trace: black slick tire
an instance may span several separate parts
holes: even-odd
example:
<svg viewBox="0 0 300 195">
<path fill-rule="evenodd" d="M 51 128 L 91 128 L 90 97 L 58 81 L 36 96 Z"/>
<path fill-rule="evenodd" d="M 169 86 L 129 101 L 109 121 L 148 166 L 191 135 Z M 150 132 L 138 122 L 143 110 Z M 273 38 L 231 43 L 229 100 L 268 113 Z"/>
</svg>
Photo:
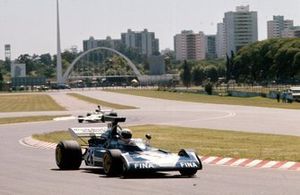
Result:
<svg viewBox="0 0 300 195">
<path fill-rule="evenodd" d="M 108 176 L 115 176 L 120 175 L 122 174 L 123 166 L 122 160 L 121 151 L 117 149 L 107 150 L 103 157 L 103 167 L 104 173 Z"/>
<path fill-rule="evenodd" d="M 59 168 L 63 170 L 75 170 L 79 169 L 80 166 L 82 161 L 82 151 L 80 146 L 78 143 L 78 142 L 71 140 L 67 141 L 60 141 L 56 147 L 55 153 L 56 163 Z"/>
</svg>

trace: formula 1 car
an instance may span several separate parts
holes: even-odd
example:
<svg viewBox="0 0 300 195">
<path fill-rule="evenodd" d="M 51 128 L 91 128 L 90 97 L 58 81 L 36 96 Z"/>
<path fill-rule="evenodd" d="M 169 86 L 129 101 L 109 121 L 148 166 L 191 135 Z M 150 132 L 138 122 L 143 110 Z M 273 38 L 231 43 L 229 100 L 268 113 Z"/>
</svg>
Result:
<svg viewBox="0 0 300 195">
<path fill-rule="evenodd" d="M 102 106 L 98 106 L 98 109 L 95 110 L 95 112 L 89 113 L 88 112 L 86 116 L 81 116 L 83 115 L 78 116 L 78 121 L 79 123 L 83 123 L 84 121 L 92 123 L 95 123 L 104 122 L 104 119 L 103 118 L 105 114 L 108 114 L 113 116 L 117 116 L 117 114 L 111 110 L 104 110 L 100 107 Z"/>
<path fill-rule="evenodd" d="M 122 117 L 110 116 L 105 115 L 103 120 L 111 122 L 105 127 L 79 128 L 68 128 L 73 137 L 78 138 L 85 142 L 84 138 L 89 138 L 85 145 L 81 145 L 76 141 L 62 141 L 57 144 L 55 155 L 56 163 L 59 168 L 63 170 L 75 170 L 79 168 L 83 160 L 87 166 L 103 167 L 104 173 L 108 176 L 116 176 L 118 175 L 124 177 L 134 173 L 165 171 L 179 171 L 184 176 L 194 176 L 198 170 L 202 169 L 202 162 L 196 153 L 192 151 L 183 149 L 176 154 L 160 149 L 155 148 L 150 146 L 150 141 L 151 137 L 148 133 L 146 136 L 147 140 L 137 139 L 133 139 L 131 131 L 128 129 L 123 129 L 117 124 L 120 122 L 125 122 L 126 118 Z M 82 155 L 82 150 L 85 146 L 85 151 Z"/>
</svg>

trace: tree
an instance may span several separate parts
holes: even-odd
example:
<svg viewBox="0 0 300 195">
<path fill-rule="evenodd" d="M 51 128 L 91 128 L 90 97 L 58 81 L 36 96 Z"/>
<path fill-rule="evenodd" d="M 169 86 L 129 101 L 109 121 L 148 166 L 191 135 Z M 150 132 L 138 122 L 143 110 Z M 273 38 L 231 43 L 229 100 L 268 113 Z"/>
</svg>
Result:
<svg viewBox="0 0 300 195">
<path fill-rule="evenodd" d="M 235 72 L 233 74 L 235 79 L 242 82 L 269 82 L 275 80 L 280 83 L 287 83 L 293 80 L 295 77 L 300 76 L 299 57 L 298 53 L 300 53 L 300 39 L 294 38 L 279 38 L 277 39 L 271 39 L 254 43 L 244 47 L 238 51 L 237 55 L 233 58 L 234 65 L 232 70 Z M 231 66 L 230 65 L 230 59 L 231 58 L 227 57 L 227 67 Z"/>
<path fill-rule="evenodd" d="M 0 91 L 4 90 L 3 89 L 4 80 L 2 72 L 0 70 Z"/>
<path fill-rule="evenodd" d="M 181 78 L 184 86 L 188 88 L 189 86 L 190 88 L 192 76 L 191 71 L 190 65 L 188 64 L 186 60 L 185 60 L 183 64 L 183 72 L 181 74 Z"/>
<path fill-rule="evenodd" d="M 209 77 L 210 81 L 215 82 L 218 80 L 218 73 L 217 69 L 214 65 L 210 65 L 206 67 L 205 66 L 204 72 L 206 76 L 207 80 Z"/>
<path fill-rule="evenodd" d="M 197 86 L 201 85 L 205 78 L 205 75 L 204 70 L 201 66 L 197 66 L 193 68 L 192 71 L 192 79 L 193 83 Z"/>
<path fill-rule="evenodd" d="M 50 54 L 48 53 L 46 54 L 44 54 L 40 55 L 40 62 L 45 65 L 48 66 L 50 66 L 52 63 L 52 59 Z"/>
</svg>

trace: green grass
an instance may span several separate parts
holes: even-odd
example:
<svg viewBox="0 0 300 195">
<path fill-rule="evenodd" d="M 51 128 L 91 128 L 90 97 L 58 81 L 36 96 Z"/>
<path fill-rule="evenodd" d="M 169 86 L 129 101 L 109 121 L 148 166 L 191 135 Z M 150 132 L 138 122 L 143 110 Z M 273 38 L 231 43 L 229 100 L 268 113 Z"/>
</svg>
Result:
<svg viewBox="0 0 300 195">
<path fill-rule="evenodd" d="M 191 102 L 208 103 L 221 104 L 238 105 L 249 106 L 266 107 L 273 108 L 296 109 L 300 109 L 300 104 L 298 103 L 286 104 L 288 103 L 277 103 L 277 100 L 273 99 L 266 98 L 260 97 L 250 97 L 244 98 L 240 97 L 218 96 L 211 95 L 213 96 L 191 93 L 181 93 L 175 92 L 161 91 L 150 89 L 108 89 L 106 91 L 139 96 L 147 97 L 164 99 L 182 101 Z"/>
<path fill-rule="evenodd" d="M 66 109 L 62 107 L 55 102 L 50 96 L 41 94 L 28 94 L 28 95 L 21 94 L 19 95 L 0 95 L 0 112 L 24 112 L 29 111 L 27 112 L 34 111 L 62 111 Z"/>
<path fill-rule="evenodd" d="M 53 120 L 55 118 L 60 117 L 64 117 L 67 115 L 58 115 L 54 116 L 37 116 L 21 117 L 14 117 L 4 118 L 0 118 L 0 124 L 4 124 L 17 123 L 29 122 L 46 121 Z"/>
<path fill-rule="evenodd" d="M 94 104 L 100 105 L 102 106 L 111 108 L 116 109 L 136 109 L 137 107 L 130 106 L 118 104 L 116 104 L 108 102 L 93 98 L 82 95 L 75 93 L 67 93 L 67 95 L 69 95 L 78 99 L 81 100 Z"/>
<path fill-rule="evenodd" d="M 287 160 L 300 162 L 300 137 L 294 136 L 276 135 L 268 134 L 250 133 L 230 131 L 225 131 L 196 128 L 188 128 L 168 126 L 146 125 L 142 126 L 136 126 L 130 127 L 135 138 L 144 137 L 145 133 L 150 133 L 152 136 L 152 145 L 156 147 L 169 150 L 173 152 L 177 152 L 182 148 L 191 148 L 196 150 L 199 155 L 208 156 L 233 157 L 234 158 L 246 158 L 268 160 L 280 160 L 278 161 Z M 52 142 L 56 142 L 67 139 L 71 139 L 70 134 L 66 131 L 62 131 L 56 132 L 36 135 L 33 135 L 34 138 L 44 141 Z"/>
</svg>

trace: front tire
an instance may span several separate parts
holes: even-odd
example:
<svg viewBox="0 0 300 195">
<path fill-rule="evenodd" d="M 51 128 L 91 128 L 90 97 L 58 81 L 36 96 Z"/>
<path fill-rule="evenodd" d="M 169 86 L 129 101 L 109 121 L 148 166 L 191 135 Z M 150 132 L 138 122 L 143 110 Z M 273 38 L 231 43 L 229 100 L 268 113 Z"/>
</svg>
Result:
<svg viewBox="0 0 300 195">
<path fill-rule="evenodd" d="M 190 168 L 188 169 L 184 169 L 179 171 L 182 176 L 186 176 L 190 177 L 194 176 L 197 172 L 199 170 L 194 168 Z M 181 149 L 178 154 L 180 156 L 184 156 L 189 158 L 189 153 L 191 153 L 191 152 L 195 154 L 196 157 L 199 162 L 200 166 L 200 169 L 202 169 L 202 165 L 201 161 L 196 153 L 192 150 Z"/>
<path fill-rule="evenodd" d="M 109 150 L 104 154 L 103 159 L 103 167 L 104 173 L 108 176 L 114 176 L 122 174 L 123 164 L 122 162 L 121 151 L 116 149 L 112 149 L 114 150 Z"/>
<path fill-rule="evenodd" d="M 63 170 L 75 170 L 79 169 L 80 166 L 82 161 L 82 151 L 80 146 L 78 143 L 78 142 L 71 140 L 67 141 L 62 141 L 57 144 L 55 153 L 56 159 L 56 163 L 59 168 Z"/>
<path fill-rule="evenodd" d="M 194 176 L 197 172 L 197 169 L 188 169 L 186 170 L 181 170 L 179 171 L 182 176 L 186 176 L 190 177 Z"/>
</svg>

